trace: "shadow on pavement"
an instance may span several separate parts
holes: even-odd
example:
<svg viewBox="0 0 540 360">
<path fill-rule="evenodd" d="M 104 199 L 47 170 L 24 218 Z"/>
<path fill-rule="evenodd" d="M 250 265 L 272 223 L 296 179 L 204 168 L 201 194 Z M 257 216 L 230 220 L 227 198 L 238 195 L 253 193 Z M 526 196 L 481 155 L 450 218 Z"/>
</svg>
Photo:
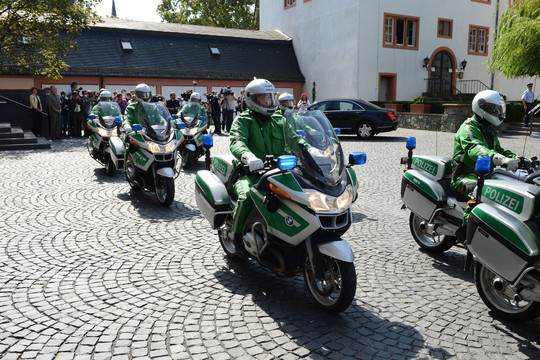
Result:
<svg viewBox="0 0 540 360">
<path fill-rule="evenodd" d="M 248 297 L 278 325 L 280 331 L 287 334 L 299 347 L 293 351 L 292 356 L 305 357 L 309 355 L 310 359 L 340 358 L 340 355 L 352 358 L 415 358 L 422 349 L 424 354 L 427 348 L 430 358 L 445 359 L 452 355 L 440 348 L 432 348 L 425 344 L 423 337 L 416 329 L 411 326 L 381 318 L 355 300 L 347 310 L 338 315 L 327 314 L 318 308 L 311 299 L 305 287 L 303 279 L 300 275 L 292 278 L 280 278 L 260 266 L 254 261 L 238 261 L 226 259 L 228 265 L 214 273 L 217 280 L 233 293 Z M 267 322 L 259 316 L 260 321 Z"/>
<path fill-rule="evenodd" d="M 433 265 L 434 269 L 441 271 L 450 276 L 456 278 L 472 283 L 474 282 L 473 271 L 466 271 L 464 270 L 466 258 L 466 254 L 457 251 L 452 250 L 456 248 L 452 248 L 442 253 L 430 253 L 421 249 L 419 251 L 423 252 L 434 260 Z"/>
<path fill-rule="evenodd" d="M 96 167 L 94 170 L 94 181 L 99 184 L 123 183 L 127 183 L 123 170 L 116 170 L 115 174 L 112 176 L 107 175 L 104 167 L 96 161 L 95 163 Z"/>
<path fill-rule="evenodd" d="M 540 320 L 536 319 L 531 321 L 527 321 L 513 322 L 497 318 L 502 323 L 498 324 L 494 323 L 493 328 L 499 332 L 511 337 L 515 340 L 519 347 L 519 351 L 529 359 L 540 359 L 540 350 L 538 347 L 540 343 Z M 494 316 L 494 315 L 490 310 L 490 316 Z"/>
</svg>

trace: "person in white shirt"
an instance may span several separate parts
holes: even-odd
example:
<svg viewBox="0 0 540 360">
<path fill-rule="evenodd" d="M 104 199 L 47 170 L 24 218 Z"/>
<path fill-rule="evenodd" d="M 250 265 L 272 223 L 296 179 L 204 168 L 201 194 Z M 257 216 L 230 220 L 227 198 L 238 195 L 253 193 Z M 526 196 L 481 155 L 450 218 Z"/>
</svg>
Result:
<svg viewBox="0 0 540 360">
<path fill-rule="evenodd" d="M 311 105 L 311 104 L 309 101 L 306 93 L 302 93 L 300 99 L 297 104 L 297 108 L 301 111 L 303 110 L 307 110 L 307 107 Z"/>
<path fill-rule="evenodd" d="M 523 103 L 525 112 L 524 119 L 523 127 L 526 127 L 530 125 L 531 116 L 527 113 L 534 107 L 534 93 L 532 92 L 533 84 L 534 83 L 528 83 L 527 86 L 527 90 L 524 91 L 521 98 Z"/>
</svg>

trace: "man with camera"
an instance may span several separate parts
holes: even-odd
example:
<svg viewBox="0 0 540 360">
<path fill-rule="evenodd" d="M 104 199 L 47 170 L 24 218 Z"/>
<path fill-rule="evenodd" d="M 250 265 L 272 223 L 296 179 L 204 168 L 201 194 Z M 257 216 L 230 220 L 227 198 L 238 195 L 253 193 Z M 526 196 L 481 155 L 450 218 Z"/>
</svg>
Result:
<svg viewBox="0 0 540 360">
<path fill-rule="evenodd" d="M 229 85 L 226 89 L 222 89 L 220 93 L 223 95 L 223 100 L 222 104 L 223 110 L 223 123 L 222 127 L 225 127 L 227 132 L 230 132 L 231 127 L 234 117 L 234 113 L 238 100 L 238 99 L 234 94 Z"/>
<path fill-rule="evenodd" d="M 214 90 L 210 94 L 206 94 L 207 100 L 208 100 L 209 108 L 213 123 L 214 127 L 214 134 L 221 135 L 221 123 L 220 119 L 221 115 L 221 106 L 219 97 Z"/>
</svg>

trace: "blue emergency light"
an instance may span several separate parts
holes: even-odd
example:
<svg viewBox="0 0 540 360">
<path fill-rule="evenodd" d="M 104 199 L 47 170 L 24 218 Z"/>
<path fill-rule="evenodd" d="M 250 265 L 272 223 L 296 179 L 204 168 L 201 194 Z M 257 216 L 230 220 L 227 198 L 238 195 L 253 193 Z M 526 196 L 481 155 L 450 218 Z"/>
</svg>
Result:
<svg viewBox="0 0 540 360">
<path fill-rule="evenodd" d="M 92 120 L 96 119 L 96 115 L 94 114 L 89 114 L 88 117 L 88 119 Z"/>
<path fill-rule="evenodd" d="M 294 169 L 297 165 L 297 160 L 296 156 L 292 155 L 283 155 L 278 158 L 278 166 L 280 170 L 289 170 Z"/>
<path fill-rule="evenodd" d="M 186 127 L 184 123 L 182 122 L 178 122 L 180 123 L 176 123 L 176 128 L 179 130 L 185 129 Z"/>
<path fill-rule="evenodd" d="M 342 134 L 341 133 L 341 128 L 334 128 L 334 132 L 338 135 Z"/>
<path fill-rule="evenodd" d="M 296 134 L 299 136 L 304 137 L 305 135 L 305 131 L 303 130 L 296 130 Z"/>
<path fill-rule="evenodd" d="M 116 124 L 122 124 L 122 120 L 120 116 L 116 116 L 114 122 Z"/>
<path fill-rule="evenodd" d="M 141 131 L 143 128 L 141 124 L 133 124 L 132 126 L 132 130 L 136 132 L 139 131 Z"/>
<path fill-rule="evenodd" d="M 207 117 L 206 119 L 206 116 L 201 116 L 200 119 L 202 121 L 206 121 Z"/>
<path fill-rule="evenodd" d="M 415 149 L 416 147 L 416 138 L 414 137 L 408 137 L 406 143 L 406 148 L 409 149 Z"/>
<path fill-rule="evenodd" d="M 358 165 L 365 164 L 367 160 L 367 158 L 366 153 L 362 152 L 354 152 L 349 155 L 349 163 L 352 165 Z"/>
<path fill-rule="evenodd" d="M 214 146 L 213 145 L 213 136 L 211 135 L 204 135 L 202 145 L 208 147 Z"/>
<path fill-rule="evenodd" d="M 478 173 L 489 173 L 491 170 L 491 158 L 487 156 L 479 156 L 477 159 L 475 170 Z"/>
</svg>

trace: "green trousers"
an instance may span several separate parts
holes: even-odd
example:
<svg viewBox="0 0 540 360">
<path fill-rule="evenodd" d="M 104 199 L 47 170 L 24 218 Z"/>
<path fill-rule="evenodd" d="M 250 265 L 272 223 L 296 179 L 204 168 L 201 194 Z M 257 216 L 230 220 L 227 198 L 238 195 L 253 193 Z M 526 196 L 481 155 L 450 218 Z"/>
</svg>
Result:
<svg viewBox="0 0 540 360">
<path fill-rule="evenodd" d="M 242 234 L 242 230 L 244 226 L 246 220 L 249 214 L 255 206 L 252 199 L 250 195 L 251 187 L 258 183 L 261 176 L 247 175 L 240 178 L 234 185 L 234 189 L 238 197 L 237 203 L 233 213 L 233 227 L 236 234 Z"/>
</svg>

